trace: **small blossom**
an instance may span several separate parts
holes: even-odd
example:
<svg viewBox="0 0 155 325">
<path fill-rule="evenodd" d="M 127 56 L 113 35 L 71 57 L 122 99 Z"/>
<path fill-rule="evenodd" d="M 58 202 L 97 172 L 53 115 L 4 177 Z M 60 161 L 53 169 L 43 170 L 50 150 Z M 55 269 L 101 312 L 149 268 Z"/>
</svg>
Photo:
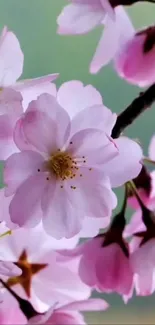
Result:
<svg viewBox="0 0 155 325">
<path fill-rule="evenodd" d="M 45 93 L 55 94 L 55 86 L 50 82 L 57 78 L 58 74 L 53 74 L 39 78 L 21 81 L 16 82 L 21 75 L 23 70 L 24 56 L 17 38 L 13 32 L 8 30 L 5 26 L 0 36 L 0 160 L 5 160 L 10 155 L 14 152 L 17 152 L 18 150 L 13 140 L 13 133 L 14 127 L 17 121 L 21 116 L 23 112 L 23 108 L 25 110 L 32 99 L 36 99 L 40 94 Z"/>
<path fill-rule="evenodd" d="M 129 3 L 125 3 L 126 1 L 93 0 L 78 1 L 80 0 L 71 0 L 69 4 L 63 9 L 57 20 L 58 26 L 58 34 L 81 34 L 86 33 L 93 29 L 99 25 L 104 26 L 104 30 L 93 58 L 90 67 L 90 73 L 97 73 L 102 67 L 110 62 L 115 56 L 117 52 L 122 44 L 133 36 L 134 32 L 134 29 L 125 11 L 121 5 L 122 4 L 130 4 L 130 1 L 127 1 Z"/>
<path fill-rule="evenodd" d="M 121 47 L 115 60 L 115 67 L 119 75 L 131 83 L 137 85 L 141 87 L 149 86 L 155 82 L 155 42 L 155 27 L 153 26 L 140 31 L 136 33 Z"/>
<path fill-rule="evenodd" d="M 81 231 L 84 216 L 95 218 L 109 217 L 113 208 L 116 206 L 116 197 L 112 191 L 110 186 L 119 186 L 139 173 L 141 169 L 141 163 L 140 163 L 142 152 L 138 144 L 129 139 L 123 137 L 115 141 L 110 137 L 116 116 L 109 111 L 104 105 L 90 106 L 90 102 L 85 96 L 96 91 L 90 86 L 85 88 L 76 82 L 71 82 L 61 87 L 57 94 L 57 98 L 47 95 L 41 95 L 37 101 L 31 102 L 26 113 L 19 121 L 16 126 L 15 135 L 15 141 L 17 146 L 22 152 L 13 155 L 6 161 L 4 172 L 4 181 L 7 186 L 5 190 L 5 195 L 9 196 L 13 195 L 9 209 L 12 222 L 16 223 L 20 226 L 35 226 L 42 218 L 44 227 L 48 233 L 57 238 L 67 237 L 68 238 L 72 237 Z M 75 98 L 72 97 L 75 91 L 77 85 L 83 93 L 80 100 L 84 100 L 81 110 L 77 114 Z M 126 160 L 126 155 L 129 150 L 133 151 L 130 159 Z M 74 90 L 73 94 L 68 99 L 68 94 L 69 88 Z M 58 104 L 62 102 L 63 97 L 65 110 Z M 74 114 L 72 118 L 70 116 L 71 106 Z M 97 93 L 98 100 L 101 100 Z M 20 206 L 19 201 L 23 203 Z"/>
</svg>

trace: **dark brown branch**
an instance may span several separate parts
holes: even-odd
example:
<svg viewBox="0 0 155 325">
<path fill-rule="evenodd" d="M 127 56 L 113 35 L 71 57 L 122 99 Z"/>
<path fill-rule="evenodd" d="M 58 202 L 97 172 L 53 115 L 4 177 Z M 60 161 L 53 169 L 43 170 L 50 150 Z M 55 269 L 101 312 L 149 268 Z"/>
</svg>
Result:
<svg viewBox="0 0 155 325">
<path fill-rule="evenodd" d="M 21 298 L 9 287 L 8 286 L 2 279 L 0 279 L 0 283 L 7 289 L 14 298 L 18 301 L 19 305 L 19 306 L 21 310 L 28 320 L 33 317 L 38 315 L 39 313 L 36 312 L 31 304 L 26 300 Z"/>
<path fill-rule="evenodd" d="M 152 105 L 155 100 L 155 84 L 154 84 L 150 87 L 144 92 L 139 95 L 123 112 L 119 114 L 115 125 L 112 132 L 112 137 L 114 138 L 118 138 L 124 129 L 133 123 L 135 119 L 149 107 Z"/>
</svg>

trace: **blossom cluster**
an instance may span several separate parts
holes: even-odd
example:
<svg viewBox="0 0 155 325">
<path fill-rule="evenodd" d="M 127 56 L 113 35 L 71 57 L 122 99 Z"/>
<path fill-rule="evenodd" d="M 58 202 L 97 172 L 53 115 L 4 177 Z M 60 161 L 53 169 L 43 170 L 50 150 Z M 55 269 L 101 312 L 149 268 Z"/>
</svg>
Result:
<svg viewBox="0 0 155 325">
<path fill-rule="evenodd" d="M 58 33 L 66 35 L 87 33 L 98 25 L 104 26 L 103 33 L 90 67 L 90 73 L 96 73 L 105 65 L 113 60 L 116 73 L 127 81 L 141 87 L 151 87 L 130 105 L 119 117 L 106 106 L 100 93 L 91 85 L 85 85 L 79 80 L 66 81 L 58 88 L 55 83 L 58 73 L 27 80 L 18 80 L 22 74 L 24 62 L 24 55 L 16 35 L 5 26 L 0 35 L 0 159 L 2 163 L 3 186 L 0 190 L 0 302 L 0 324 L 40 324 L 69 325 L 86 324 L 81 311 L 106 310 L 109 306 L 105 300 L 91 298 L 94 291 L 101 293 L 118 293 L 126 304 L 134 293 L 142 296 L 151 295 L 155 290 L 155 251 L 154 247 L 155 237 L 155 171 L 147 171 L 147 163 L 155 164 L 155 135 L 151 140 L 148 157 L 144 157 L 141 145 L 134 139 L 130 139 L 121 132 L 145 109 L 155 100 L 154 90 L 155 74 L 155 26 L 136 32 L 123 6 L 133 4 L 132 0 L 120 2 L 109 0 L 70 0 L 57 19 Z M 117 206 L 117 197 L 113 189 L 124 186 L 124 200 L 121 211 L 116 214 L 114 210 Z M 127 225 L 126 214 L 127 204 L 135 211 L 130 221 Z"/>
</svg>

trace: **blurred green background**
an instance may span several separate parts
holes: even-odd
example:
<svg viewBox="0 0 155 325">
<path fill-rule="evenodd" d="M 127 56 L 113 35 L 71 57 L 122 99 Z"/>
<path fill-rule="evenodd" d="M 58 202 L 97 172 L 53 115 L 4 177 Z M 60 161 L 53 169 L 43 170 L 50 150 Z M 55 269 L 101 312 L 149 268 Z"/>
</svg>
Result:
<svg viewBox="0 0 155 325">
<path fill-rule="evenodd" d="M 57 82 L 58 85 L 67 80 L 78 79 L 82 81 L 86 84 L 92 84 L 100 91 L 104 99 L 104 104 L 116 112 L 119 112 L 127 106 L 139 93 L 140 89 L 129 84 L 118 78 L 112 66 L 112 64 L 105 68 L 96 75 L 90 75 L 88 70 L 89 64 L 94 52 L 102 30 L 99 28 L 89 34 L 81 36 L 60 36 L 56 34 L 56 19 L 62 8 L 68 2 L 64 0 L 0 0 L 0 28 L 6 25 L 15 32 L 19 40 L 25 56 L 25 61 L 23 78 L 31 78 L 51 73 L 59 72 L 60 76 Z M 111 308 L 107 312 L 94 314 L 87 317 L 89 323 L 100 324 L 155 324 L 154 296 L 143 298 L 135 297 L 126 307 L 118 296 L 106 295 L 105 298 L 111 304 Z M 139 139 L 144 148 L 145 154 L 147 153 L 147 148 L 151 137 L 155 129 L 155 113 L 153 107 L 150 111 L 142 115 L 126 132 L 130 137 Z M 136 28 L 138 28 L 154 22 L 155 10 L 155 6 L 151 4 L 138 3 L 128 10 Z M 121 202 L 121 190 L 119 190 L 119 198 Z"/>
</svg>

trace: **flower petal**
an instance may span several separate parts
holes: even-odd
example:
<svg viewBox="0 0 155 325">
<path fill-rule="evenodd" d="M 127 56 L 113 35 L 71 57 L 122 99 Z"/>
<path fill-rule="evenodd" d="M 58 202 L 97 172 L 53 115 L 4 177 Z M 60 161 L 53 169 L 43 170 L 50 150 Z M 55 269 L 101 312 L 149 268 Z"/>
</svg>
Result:
<svg viewBox="0 0 155 325">
<path fill-rule="evenodd" d="M 54 151 L 58 148 L 56 135 L 57 131 L 55 122 L 45 113 L 38 111 L 34 110 L 27 113 L 25 115 L 22 121 L 24 134 L 28 142 L 38 150 L 38 151 L 43 153 L 47 155 L 52 154 L 50 153 Z"/>
<path fill-rule="evenodd" d="M 1 87 L 5 87 L 13 85 L 20 76 L 22 74 L 24 57 L 20 47 L 19 41 L 18 40 L 14 33 L 10 31 L 5 27 L 2 32 L 0 39 L 0 83 Z"/>
<path fill-rule="evenodd" d="M 29 103 L 33 100 L 37 99 L 38 96 L 44 93 L 48 93 L 52 95 L 52 96 L 56 96 L 56 88 L 55 84 L 51 83 L 53 81 L 57 78 L 59 74 L 51 74 L 49 75 L 40 77 L 32 79 L 29 79 L 17 82 L 13 88 L 17 90 L 22 94 L 23 100 L 23 106 L 24 110 L 26 109 Z"/>
<path fill-rule="evenodd" d="M 12 197 L 5 197 L 5 188 L 1 188 L 3 189 L 0 189 L 0 207 L 1 205 L 0 214 L 0 218 L 1 226 L 3 221 L 4 221 L 7 227 L 12 230 L 13 229 L 17 228 L 17 226 L 13 223 L 11 221 L 9 211 L 9 206 L 12 199 Z M 2 232 L 6 232 L 5 230 Z M 2 235 L 1 233 L 0 235 Z"/>
<path fill-rule="evenodd" d="M 100 218 L 107 217 L 111 216 L 112 209 L 116 207 L 117 201 L 115 194 L 112 192 L 110 183 L 109 178 L 98 170 L 94 168 L 90 171 L 89 169 L 85 168 L 80 168 L 80 174 L 78 174 L 72 179 L 64 182 L 64 186 L 66 190 L 68 197 L 74 208 L 74 210 L 78 210 L 78 213 L 82 216 L 88 216 L 94 218 Z"/>
<path fill-rule="evenodd" d="M 105 132 L 106 134 L 110 136 L 117 117 L 116 114 L 111 112 L 111 110 L 104 106 L 99 105 L 95 105 L 95 106 L 88 107 L 84 109 L 75 116 L 71 122 L 71 134 L 75 133 L 83 129 L 91 128 L 98 129 Z"/>
<path fill-rule="evenodd" d="M 102 105 L 102 97 L 98 91 L 92 86 L 90 85 L 84 86 L 82 82 L 77 80 L 71 80 L 73 81 L 66 82 L 62 84 L 58 91 L 57 96 L 58 103 L 66 110 L 69 115 L 71 119 L 78 113 L 85 109 L 85 108 L 97 105 Z"/>
<path fill-rule="evenodd" d="M 122 6 L 118 6 L 115 10 L 115 18 L 113 21 L 110 16 L 106 16 L 106 18 L 104 22 L 105 27 L 95 54 L 91 63 L 90 68 L 90 72 L 95 74 L 96 73 L 105 65 L 109 63 L 115 56 L 119 50 L 120 46 L 122 46 L 134 33 L 134 29 L 131 22 Z M 111 37 L 113 38 L 113 42 L 111 42 Z"/>
<path fill-rule="evenodd" d="M 50 196 L 45 205 L 43 211 L 44 215 L 43 220 L 43 225 L 46 232 L 50 235 L 58 239 L 65 237 L 66 238 L 70 238 L 77 234 L 80 230 L 81 224 L 81 216 L 79 215 L 79 211 L 75 209 L 72 202 L 69 198 L 65 190 L 61 187 L 59 183 L 57 183 L 57 186 L 54 195 L 51 202 Z"/>
<path fill-rule="evenodd" d="M 86 311 L 93 311 L 106 310 L 109 306 L 109 305 L 105 300 L 101 299 L 86 299 L 88 300 L 84 300 L 73 302 L 69 304 L 64 306 L 65 310 L 69 310 L 69 311 L 73 310 Z M 63 309 L 63 307 L 60 308 Z"/>
<path fill-rule="evenodd" d="M 58 141 L 60 147 L 63 146 L 67 139 L 70 132 L 70 118 L 68 114 L 64 108 L 59 105 L 56 98 L 48 94 L 42 94 L 44 95 L 40 95 L 36 101 L 32 101 L 28 107 L 28 108 L 27 112 L 31 112 L 35 111 L 45 113 L 52 119 L 57 126 L 57 143 Z"/>
<path fill-rule="evenodd" d="M 126 137 L 119 137 L 121 138 L 115 140 L 115 142 L 118 148 L 119 152 L 119 154 L 113 159 L 108 162 L 108 164 L 104 165 L 104 172 L 108 175 L 109 175 L 112 187 L 117 187 L 122 185 L 126 182 L 134 178 L 139 174 L 142 167 L 141 161 L 142 159 L 142 150 L 140 146 L 134 141 Z"/>
<path fill-rule="evenodd" d="M 101 130 L 91 129 L 87 129 L 80 131 L 73 136 L 69 141 L 70 141 L 68 146 L 67 151 L 71 153 L 73 157 L 77 158 L 81 158 L 78 164 L 78 166 L 87 166 L 91 167 L 95 166 L 99 166 L 99 164 L 104 164 L 112 159 L 118 155 L 118 150 L 116 146 L 114 141 L 103 132 Z"/>
<path fill-rule="evenodd" d="M 30 176 L 37 173 L 38 169 L 41 171 L 44 160 L 42 156 L 38 153 L 33 151 L 22 151 L 24 152 L 16 153 L 14 154 L 9 157 L 5 163 L 3 176 L 4 178 L 4 182 L 7 186 L 7 188 L 5 188 L 5 192 L 6 196 L 8 196 L 12 195 L 23 182 Z"/>
<path fill-rule="evenodd" d="M 45 187 L 47 183 L 44 173 L 40 173 L 40 175 L 35 175 L 30 177 L 23 183 L 20 186 L 17 190 L 10 204 L 9 208 L 11 220 L 12 222 L 18 224 L 21 228 L 22 226 L 29 227 L 33 227 L 37 225 L 40 221 L 42 216 L 40 205 L 41 197 L 44 191 Z"/>
<path fill-rule="evenodd" d="M 58 33 L 61 34 L 81 34 L 89 32 L 91 30 L 97 26 L 102 20 L 104 16 L 104 11 L 101 5 L 95 8 L 95 6 L 88 4 L 82 4 L 73 3 L 75 4 L 70 4 L 66 6 L 65 7 L 57 19 L 58 27 Z"/>
</svg>

